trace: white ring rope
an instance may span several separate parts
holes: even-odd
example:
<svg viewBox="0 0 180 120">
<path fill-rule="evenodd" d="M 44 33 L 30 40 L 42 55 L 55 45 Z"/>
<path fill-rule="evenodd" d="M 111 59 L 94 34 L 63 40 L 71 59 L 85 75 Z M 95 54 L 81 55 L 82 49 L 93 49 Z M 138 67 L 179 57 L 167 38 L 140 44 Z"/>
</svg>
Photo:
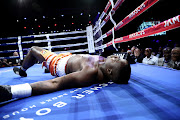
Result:
<svg viewBox="0 0 180 120">
<path fill-rule="evenodd" d="M 87 42 L 83 43 L 81 43 L 71 44 L 63 45 L 51 46 L 51 48 L 59 48 L 72 47 L 78 46 L 87 45 L 89 43 Z M 43 47 L 41 48 L 46 48 L 47 49 L 49 47 Z"/>
<path fill-rule="evenodd" d="M 94 31 L 96 29 L 98 25 L 99 25 L 106 14 L 109 8 L 110 8 L 111 2 L 109 0 L 104 10 L 100 16 L 93 29 Z"/>
<path fill-rule="evenodd" d="M 110 18 L 110 14 L 113 15 L 114 15 L 115 12 L 119 7 L 125 0 L 117 0 L 117 1 L 114 6 L 110 11 L 108 14 L 108 16 L 106 16 L 106 17 L 102 22 L 100 26 L 101 28 L 101 30 L 103 26 L 107 23 Z M 94 31 L 94 37 L 96 35 L 99 30 L 100 29 L 96 29 L 95 33 Z"/>
<path fill-rule="evenodd" d="M 70 40 L 83 38 L 87 38 L 87 36 L 75 36 L 77 37 L 72 37 L 60 38 L 50 39 L 51 42 L 59 41 Z M 48 42 L 48 40 L 35 40 L 34 43 L 37 43 Z M 24 43 L 24 42 L 23 41 L 23 43 Z"/>
</svg>

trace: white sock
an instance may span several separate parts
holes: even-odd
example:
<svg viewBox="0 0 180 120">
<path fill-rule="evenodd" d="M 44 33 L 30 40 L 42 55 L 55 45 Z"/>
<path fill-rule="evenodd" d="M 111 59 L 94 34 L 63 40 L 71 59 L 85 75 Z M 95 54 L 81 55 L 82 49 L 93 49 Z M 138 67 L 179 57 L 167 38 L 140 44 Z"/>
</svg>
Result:
<svg viewBox="0 0 180 120">
<path fill-rule="evenodd" d="M 21 65 L 20 69 L 24 71 L 28 70 L 26 69 L 24 69 Z"/>
<path fill-rule="evenodd" d="M 32 88 L 29 83 L 24 83 L 26 84 L 13 85 L 11 86 L 12 98 L 22 98 L 31 96 L 32 92 Z"/>
</svg>

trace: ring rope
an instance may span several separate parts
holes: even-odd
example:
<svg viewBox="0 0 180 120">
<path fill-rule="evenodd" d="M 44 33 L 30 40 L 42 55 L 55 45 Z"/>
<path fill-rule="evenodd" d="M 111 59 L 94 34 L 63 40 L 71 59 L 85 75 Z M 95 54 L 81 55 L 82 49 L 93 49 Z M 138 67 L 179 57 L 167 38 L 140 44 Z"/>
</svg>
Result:
<svg viewBox="0 0 180 120">
<path fill-rule="evenodd" d="M 143 30 L 129 35 L 115 39 L 115 43 L 119 43 L 126 42 L 142 38 L 155 34 L 162 32 L 167 31 L 180 27 L 180 15 L 179 15 L 177 16 L 176 16 L 167 20 L 156 25 L 145 29 Z M 107 43 L 101 46 L 105 47 L 110 47 L 108 46 L 112 45 L 112 41 L 111 41 Z M 98 47 L 94 49 L 98 49 L 101 47 Z"/>
<path fill-rule="evenodd" d="M 109 8 L 110 8 L 111 2 L 109 0 L 104 10 L 100 16 L 93 29 L 96 29 L 98 25 L 99 25 L 106 14 Z"/>
<path fill-rule="evenodd" d="M 127 16 L 114 27 L 99 38 L 96 40 L 95 39 L 95 43 L 99 41 L 103 38 L 105 38 L 111 35 L 112 34 L 112 30 L 113 28 L 116 32 L 118 30 L 130 22 L 144 12 L 160 0 L 147 0 L 145 1 L 138 7 Z"/>
<path fill-rule="evenodd" d="M 79 46 L 83 45 L 87 45 L 89 43 L 87 42 L 83 43 L 81 43 L 71 44 L 63 45 L 51 46 L 51 48 L 58 48 L 71 47 Z M 46 48 L 47 49 L 49 47 L 43 47 L 41 48 Z"/>
<path fill-rule="evenodd" d="M 101 28 L 107 23 L 110 18 L 110 14 L 113 15 L 114 15 L 115 12 L 119 7 L 125 0 L 118 0 L 115 4 L 114 6 L 111 10 L 106 17 L 102 22 L 100 26 Z M 94 33 L 94 37 L 96 35 L 99 30 L 98 28 Z"/>
<path fill-rule="evenodd" d="M 88 49 L 77 49 L 79 50 L 75 50 L 63 51 L 59 51 L 53 52 L 57 54 L 62 53 L 67 53 L 68 52 L 73 53 L 82 52 L 86 52 L 90 50 Z"/>
<path fill-rule="evenodd" d="M 81 30 L 83 31 L 78 31 L 66 32 L 56 33 L 46 34 L 36 35 L 22 36 L 22 38 L 29 38 L 34 37 L 32 38 L 36 37 L 35 38 L 39 37 L 43 37 L 47 35 L 51 36 L 62 35 L 68 35 L 73 34 L 86 33 L 86 30 Z"/>
</svg>

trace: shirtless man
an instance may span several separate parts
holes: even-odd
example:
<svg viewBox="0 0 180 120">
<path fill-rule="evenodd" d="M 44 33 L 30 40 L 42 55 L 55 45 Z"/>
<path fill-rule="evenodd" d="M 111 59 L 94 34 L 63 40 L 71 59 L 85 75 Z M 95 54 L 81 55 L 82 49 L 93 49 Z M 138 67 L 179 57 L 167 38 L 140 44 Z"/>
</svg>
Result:
<svg viewBox="0 0 180 120">
<path fill-rule="evenodd" d="M 129 65 L 127 61 L 118 57 L 114 55 L 106 58 L 100 56 L 94 55 L 89 55 L 77 54 L 73 55 L 70 53 L 61 54 L 57 55 L 56 54 L 38 47 L 32 47 L 31 49 L 25 58 L 20 68 L 15 67 L 14 70 L 15 73 L 23 77 L 27 77 L 26 70 L 32 66 L 38 61 L 43 62 L 43 65 L 50 70 L 51 74 L 57 76 L 56 78 L 49 80 L 37 82 L 29 84 L 28 83 L 24 84 L 16 85 L 8 86 L 10 85 L 1 85 L 0 88 L 0 102 L 4 101 L 9 100 L 13 98 L 22 98 L 36 95 L 45 94 L 53 92 L 60 90 L 72 88 L 83 87 L 89 86 L 93 84 L 98 83 L 106 82 L 111 80 L 116 83 L 125 84 L 127 84 L 130 77 L 131 71 L 130 65 Z"/>
</svg>

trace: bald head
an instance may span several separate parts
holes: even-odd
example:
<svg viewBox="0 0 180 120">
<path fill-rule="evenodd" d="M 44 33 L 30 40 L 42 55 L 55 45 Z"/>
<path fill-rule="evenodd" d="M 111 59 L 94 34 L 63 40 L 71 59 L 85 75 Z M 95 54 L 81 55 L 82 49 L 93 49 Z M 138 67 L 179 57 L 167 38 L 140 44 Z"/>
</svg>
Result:
<svg viewBox="0 0 180 120">
<path fill-rule="evenodd" d="M 176 47 L 172 49 L 171 54 L 171 60 L 176 61 L 180 61 L 180 47 Z"/>
</svg>

